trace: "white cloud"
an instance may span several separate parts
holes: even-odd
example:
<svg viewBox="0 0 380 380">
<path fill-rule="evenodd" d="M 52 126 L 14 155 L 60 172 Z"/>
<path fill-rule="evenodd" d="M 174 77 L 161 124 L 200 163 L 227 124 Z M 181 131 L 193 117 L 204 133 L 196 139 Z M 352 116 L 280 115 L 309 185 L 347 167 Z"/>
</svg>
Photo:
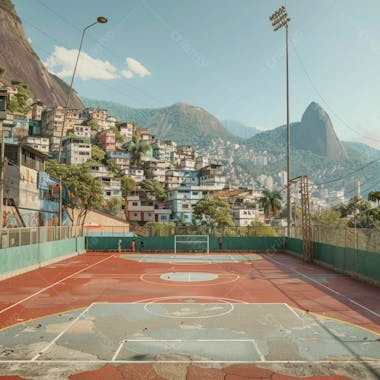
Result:
<svg viewBox="0 0 380 380">
<path fill-rule="evenodd" d="M 32 44 L 32 39 L 29 37 L 27 37 L 28 42 L 31 44 Z"/>
<path fill-rule="evenodd" d="M 124 70 L 122 71 L 121 72 L 122 76 L 123 76 L 128 79 L 132 78 L 134 75 L 132 71 L 128 70 Z"/>
<path fill-rule="evenodd" d="M 80 55 L 76 72 L 76 77 L 83 79 L 81 80 L 99 79 L 110 80 L 119 77 L 117 70 L 110 62 L 94 58 L 82 51 Z M 55 46 L 55 50 L 52 54 L 44 63 L 48 70 L 60 77 L 71 77 L 73 73 L 74 67 L 78 52 L 78 49 L 69 49 L 59 46 Z"/>
<path fill-rule="evenodd" d="M 137 74 L 142 77 L 148 76 L 151 75 L 151 74 L 148 69 L 144 67 L 141 63 L 134 59 L 129 57 L 127 57 L 126 60 L 127 65 L 129 70 L 127 71 Z"/>
</svg>

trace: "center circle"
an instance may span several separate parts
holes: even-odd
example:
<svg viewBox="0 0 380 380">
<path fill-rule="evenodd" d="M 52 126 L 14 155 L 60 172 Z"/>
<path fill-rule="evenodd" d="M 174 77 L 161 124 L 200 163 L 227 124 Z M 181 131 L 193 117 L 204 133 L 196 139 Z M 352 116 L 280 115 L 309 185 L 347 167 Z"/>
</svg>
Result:
<svg viewBox="0 0 380 380">
<path fill-rule="evenodd" d="M 219 276 L 215 274 L 211 273 L 199 272 L 173 272 L 169 273 L 165 273 L 159 276 L 162 280 L 178 282 L 194 282 L 209 281 L 217 279 Z"/>
</svg>

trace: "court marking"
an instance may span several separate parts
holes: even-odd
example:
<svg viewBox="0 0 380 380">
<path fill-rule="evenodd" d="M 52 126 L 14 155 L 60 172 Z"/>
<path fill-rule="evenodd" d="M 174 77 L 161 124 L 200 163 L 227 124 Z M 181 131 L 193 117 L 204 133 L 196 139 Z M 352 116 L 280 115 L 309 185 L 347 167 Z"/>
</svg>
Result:
<svg viewBox="0 0 380 380">
<path fill-rule="evenodd" d="M 218 317 L 226 315 L 232 313 L 235 309 L 232 303 L 226 302 L 219 303 L 220 305 L 224 304 L 229 305 L 230 308 L 225 311 L 218 314 L 207 315 L 203 316 L 198 315 L 196 316 L 180 316 L 160 314 L 160 313 L 149 310 L 149 305 L 160 304 L 159 302 L 149 302 L 151 303 L 146 303 L 144 306 L 144 310 L 149 313 L 156 316 L 175 319 L 202 319 Z M 198 303 L 195 305 L 215 305 L 215 303 Z M 173 305 L 185 305 L 182 303 L 176 303 Z M 184 304 L 187 305 L 189 304 Z"/>
<path fill-rule="evenodd" d="M 325 288 L 337 295 L 351 302 L 365 310 L 370 313 L 374 315 L 378 318 L 380 318 L 380 314 L 379 314 L 363 305 L 353 300 L 347 296 L 314 279 L 307 275 L 294 269 L 290 266 L 272 258 L 266 257 L 266 259 L 267 259 L 285 267 L 291 270 L 296 273 L 300 274 L 303 277 L 311 281 L 316 283 L 320 286 Z"/>
<path fill-rule="evenodd" d="M 1 360 L 0 363 L 74 363 L 150 363 L 182 363 L 186 362 L 195 363 L 260 363 L 264 362 L 269 363 L 306 363 L 310 364 L 319 363 L 347 363 L 351 362 L 358 363 L 380 363 L 380 359 L 366 359 L 352 360 L 352 358 L 347 358 L 347 360 L 298 360 L 266 360 L 256 343 L 254 338 L 246 339 L 159 339 L 154 339 L 150 338 L 144 339 L 126 339 L 121 341 L 111 360 L 70 360 L 64 359 L 42 360 L 36 360 L 45 352 L 64 334 L 93 306 L 99 304 L 121 304 L 126 305 L 126 303 L 104 303 L 101 302 L 97 303 L 93 303 L 81 313 L 54 338 L 47 346 L 31 359 L 27 360 Z M 117 357 L 125 343 L 130 341 L 133 342 L 175 341 L 182 342 L 204 342 L 221 341 L 225 342 L 232 341 L 250 341 L 254 346 L 261 360 L 187 360 L 117 360 Z M 253 305 L 284 305 L 291 310 L 291 308 L 287 303 L 258 303 Z M 336 319 L 313 313 L 309 314 L 314 314 L 322 319 Z M 351 324 L 355 328 L 364 329 L 360 326 Z M 339 322 L 350 325 L 344 321 L 336 320 Z M 178 305 L 177 302 L 172 304 Z"/>
<path fill-rule="evenodd" d="M 117 362 L 116 358 L 119 354 L 125 343 L 135 342 L 139 343 L 142 342 L 146 343 L 147 342 L 175 342 L 182 343 L 193 342 L 197 343 L 199 342 L 203 343 L 214 342 L 226 342 L 224 343 L 233 342 L 247 342 L 251 343 L 260 358 L 260 362 L 266 362 L 265 356 L 261 352 L 256 343 L 255 339 L 250 339 L 126 339 L 122 341 L 116 351 L 111 360 L 111 362 Z M 224 361 L 215 361 L 203 360 L 199 363 L 210 362 L 226 362 Z M 175 362 L 177 363 L 186 362 L 186 360 L 180 360 Z M 156 363 L 160 363 L 162 361 L 153 361 Z M 145 363 L 147 361 L 141 361 Z M 193 362 L 193 360 L 190 361 Z"/>
<path fill-rule="evenodd" d="M 231 255 L 228 256 L 232 259 L 232 261 L 235 263 L 239 262 Z"/>
<path fill-rule="evenodd" d="M 241 276 L 233 273 L 226 272 L 224 273 L 214 273 L 220 277 L 224 276 L 226 278 L 225 280 L 221 279 L 218 282 L 218 279 L 198 281 L 190 281 L 183 283 L 169 282 L 162 279 L 160 277 L 163 273 L 145 273 L 140 276 L 140 280 L 144 282 L 157 285 L 158 284 L 168 286 L 187 286 L 191 285 L 196 286 L 200 286 L 202 282 L 209 282 L 206 286 L 213 286 L 222 285 L 227 283 L 231 283 L 237 281 Z M 147 279 L 150 275 L 153 279 Z M 175 272 L 178 273 L 189 273 L 187 272 Z M 156 276 L 158 281 L 154 281 Z M 203 273 L 208 273 L 207 271 Z M 230 279 L 227 278 L 230 277 Z"/>
<path fill-rule="evenodd" d="M 251 364 L 263 364 L 263 360 L 238 361 L 240 360 L 225 360 L 221 361 L 219 360 L 211 361 L 187 360 L 176 361 L 172 360 L 148 360 L 144 361 L 138 360 L 116 360 L 112 362 L 112 360 L 69 360 L 61 359 L 63 360 L 56 359 L 58 360 L 40 360 L 32 362 L 29 360 L 1 360 L 0 364 L 12 364 L 16 363 L 25 364 L 35 364 L 40 365 L 41 363 L 46 364 L 52 363 L 81 364 L 97 364 L 102 363 L 125 364 L 155 364 L 159 363 L 166 364 L 197 363 L 228 363 Z M 373 360 L 370 359 L 366 360 L 362 359 L 353 361 L 352 358 L 345 360 L 324 360 L 320 361 L 292 360 L 265 360 L 265 364 L 284 364 L 288 363 L 301 364 L 345 364 L 349 363 L 358 364 L 362 364 L 375 363 L 376 365 L 380 365 L 380 360 L 377 359 Z"/>
<path fill-rule="evenodd" d="M 150 303 L 154 301 L 157 303 L 163 300 L 171 300 L 176 299 L 181 300 L 206 299 L 222 301 L 221 303 L 230 303 L 245 304 L 249 304 L 249 302 L 244 301 L 240 300 L 220 297 L 207 296 L 191 295 L 187 295 L 185 296 L 175 296 L 155 297 L 149 298 L 133 302 L 131 303 L 133 304 L 146 303 Z M 97 302 L 100 304 L 113 304 L 112 302 Z M 115 304 L 124 304 L 126 303 L 117 302 Z M 181 302 L 172 302 L 173 304 L 177 304 Z M 164 302 L 169 304 L 171 303 L 169 302 Z"/>
<path fill-rule="evenodd" d="M 311 311 L 308 311 L 307 314 L 313 315 L 319 318 L 324 319 L 332 320 L 341 323 L 357 328 L 358 328 L 373 334 L 380 337 L 380 333 L 376 331 L 366 327 L 347 321 L 334 317 Z M 298 311 L 303 314 L 306 314 L 305 310 L 303 310 L 294 306 L 289 306 L 290 308 Z"/>
<path fill-rule="evenodd" d="M 29 361 L 35 361 L 55 343 L 61 336 L 65 333 L 90 309 L 93 304 L 91 304 L 91 305 L 82 311 L 76 318 L 72 320 L 72 322 L 65 327 L 55 338 L 36 355 Z"/>
<path fill-rule="evenodd" d="M 1 314 L 28 300 L 45 291 L 76 275 L 105 261 L 110 259 L 111 258 L 115 256 L 113 255 L 112 255 L 108 257 L 88 266 L 72 274 L 67 276 L 60 280 L 48 286 L 17 302 L 1 310 L 0 309 L 0 314 Z"/>
</svg>

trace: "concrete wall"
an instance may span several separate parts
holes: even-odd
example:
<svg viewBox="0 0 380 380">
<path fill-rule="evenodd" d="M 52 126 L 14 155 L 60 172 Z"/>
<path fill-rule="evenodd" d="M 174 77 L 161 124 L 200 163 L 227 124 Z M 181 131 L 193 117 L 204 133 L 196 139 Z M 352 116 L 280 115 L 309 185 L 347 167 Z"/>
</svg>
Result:
<svg viewBox="0 0 380 380">
<path fill-rule="evenodd" d="M 85 241 L 84 237 L 80 237 L 43 243 L 8 248 L 0 249 L 0 278 L 11 277 L 51 263 L 72 256 L 85 252 Z"/>
</svg>

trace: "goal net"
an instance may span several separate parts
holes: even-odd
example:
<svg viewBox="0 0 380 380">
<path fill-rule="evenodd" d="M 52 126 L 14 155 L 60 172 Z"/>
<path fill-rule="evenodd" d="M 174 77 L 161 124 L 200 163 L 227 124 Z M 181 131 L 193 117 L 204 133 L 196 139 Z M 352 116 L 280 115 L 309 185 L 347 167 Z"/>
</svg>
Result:
<svg viewBox="0 0 380 380">
<path fill-rule="evenodd" d="M 174 240 L 174 253 L 181 252 L 202 252 L 209 253 L 209 235 L 175 235 Z"/>
</svg>

